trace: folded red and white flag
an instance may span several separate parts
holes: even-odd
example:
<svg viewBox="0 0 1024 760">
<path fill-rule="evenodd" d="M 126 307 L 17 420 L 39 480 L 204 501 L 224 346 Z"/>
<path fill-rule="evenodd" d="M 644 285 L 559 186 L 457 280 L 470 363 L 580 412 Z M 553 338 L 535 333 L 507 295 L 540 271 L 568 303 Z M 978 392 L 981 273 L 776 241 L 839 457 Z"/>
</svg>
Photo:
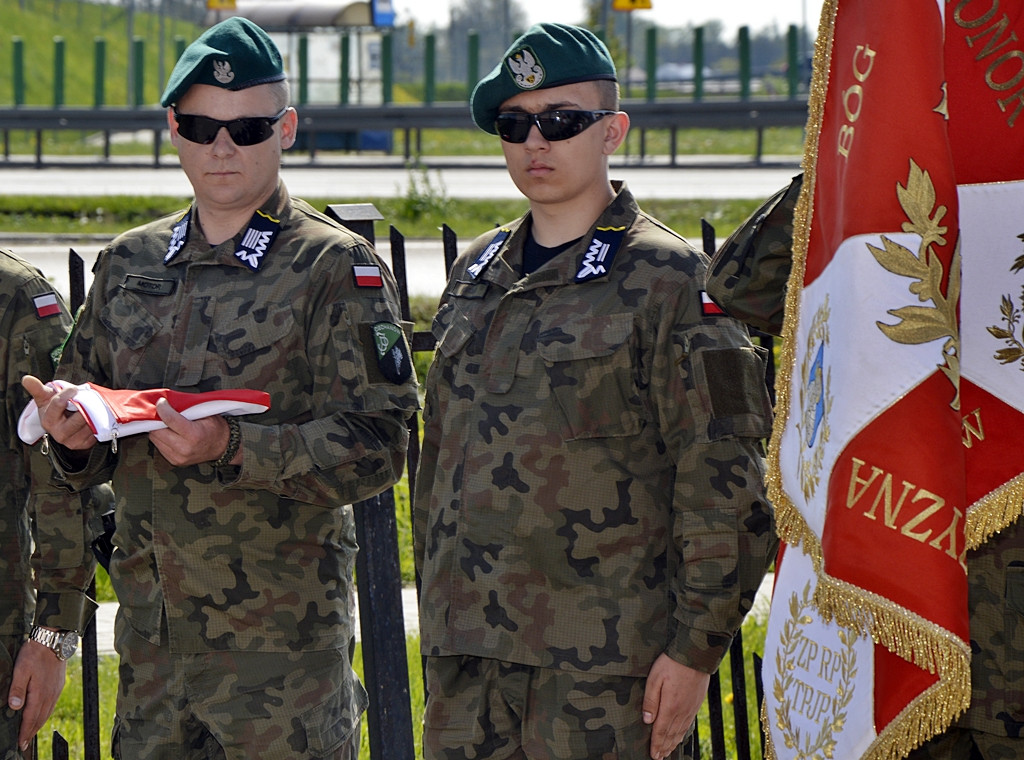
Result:
<svg viewBox="0 0 1024 760">
<path fill-rule="evenodd" d="M 187 419 L 194 420 L 216 415 L 240 415 L 262 413 L 270 408 L 270 396 L 266 392 L 242 389 L 192 393 L 167 389 L 127 390 L 115 390 L 89 383 L 76 385 L 58 379 L 46 384 L 59 392 L 68 387 L 77 387 L 77 393 L 68 403 L 68 409 L 82 413 L 98 441 L 103 442 L 167 427 L 156 412 L 156 402 L 162 398 Z M 27 444 L 35 444 L 44 434 L 35 402 L 30 402 L 22 412 L 18 425 L 18 436 Z"/>
</svg>

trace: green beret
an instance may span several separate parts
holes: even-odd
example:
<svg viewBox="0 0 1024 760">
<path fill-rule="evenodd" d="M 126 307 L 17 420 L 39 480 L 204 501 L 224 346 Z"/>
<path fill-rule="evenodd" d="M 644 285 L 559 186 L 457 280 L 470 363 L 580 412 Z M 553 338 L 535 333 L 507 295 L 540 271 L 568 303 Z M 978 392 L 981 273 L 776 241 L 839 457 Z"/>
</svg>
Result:
<svg viewBox="0 0 1024 760">
<path fill-rule="evenodd" d="M 281 55 L 276 45 L 264 31 L 254 23 L 241 17 L 232 17 L 211 27 L 185 49 L 172 72 L 160 102 L 165 107 L 177 102 L 193 84 L 205 84 L 232 90 L 239 90 L 285 79 Z"/>
<path fill-rule="evenodd" d="M 497 134 L 494 124 L 501 105 L 510 98 L 524 91 L 544 89 L 585 81 L 606 80 L 616 81 L 615 66 L 605 45 L 590 31 L 580 27 L 551 23 L 542 23 L 533 26 L 507 50 L 499 64 L 475 86 L 470 102 L 473 120 L 480 129 L 492 134 Z"/>
</svg>

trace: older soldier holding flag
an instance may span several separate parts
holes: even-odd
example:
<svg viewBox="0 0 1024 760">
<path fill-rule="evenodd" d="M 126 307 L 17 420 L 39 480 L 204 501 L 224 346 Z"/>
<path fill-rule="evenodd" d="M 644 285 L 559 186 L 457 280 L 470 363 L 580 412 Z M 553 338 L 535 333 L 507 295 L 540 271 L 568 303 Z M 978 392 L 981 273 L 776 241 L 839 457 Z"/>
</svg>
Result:
<svg viewBox="0 0 1024 760">
<path fill-rule="evenodd" d="M 78 414 L 66 411 L 72 387 L 56 393 L 29 377 L 24 381 L 40 409 L 57 476 L 76 489 L 112 475 L 117 499 L 111 575 L 120 604 L 114 639 L 122 663 L 113 744 L 115 758 L 355 758 L 359 749 L 358 724 L 367 696 L 351 668 L 354 525 L 350 503 L 387 489 L 401 474 L 408 436 L 406 422 L 418 404 L 394 281 L 369 245 L 289 194 L 278 176 L 281 152 L 294 143 L 297 125 L 278 49 L 265 33 L 253 23 L 235 17 L 209 29 L 184 51 L 163 93 L 171 137 L 196 196 L 189 209 L 121 235 L 99 255 L 89 299 L 65 349 L 56 377 L 76 384 L 89 381 L 110 389 L 167 388 L 189 392 L 250 388 L 268 392 L 271 408 L 263 414 L 188 420 L 162 400 L 156 406 L 165 428 L 100 444 Z"/>
</svg>

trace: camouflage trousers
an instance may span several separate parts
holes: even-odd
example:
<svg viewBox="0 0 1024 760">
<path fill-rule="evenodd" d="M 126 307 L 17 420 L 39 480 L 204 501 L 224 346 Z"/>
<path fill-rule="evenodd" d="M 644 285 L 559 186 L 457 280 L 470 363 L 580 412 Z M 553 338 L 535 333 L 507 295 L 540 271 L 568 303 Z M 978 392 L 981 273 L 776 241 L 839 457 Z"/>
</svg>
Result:
<svg viewBox="0 0 1024 760">
<path fill-rule="evenodd" d="M 111 751 L 115 760 L 285 760 L 354 760 L 358 757 L 360 717 L 367 703 L 366 693 L 351 667 L 349 652 L 340 650 L 287 653 L 215 652 L 199 654 L 172 654 L 167 645 L 157 646 L 134 633 L 120 611 L 115 622 L 115 647 L 120 657 L 118 690 Z"/>
<path fill-rule="evenodd" d="M 30 756 L 22 753 L 18 747 L 18 735 L 20 730 L 22 712 L 11 710 L 6 703 L 12 679 L 15 658 L 22 643 L 21 638 L 10 636 L 0 637 L 0 701 L 2 705 L 0 712 L 0 760 L 21 760 Z"/>
<path fill-rule="evenodd" d="M 641 709 L 646 679 L 596 675 L 522 665 L 472 657 L 427 657 L 426 671 L 427 703 L 425 708 L 423 746 L 425 760 L 543 759 L 548 760 L 649 760 L 651 727 L 642 722 Z M 682 748 L 690 743 L 686 740 L 669 758 L 679 760 L 688 757 Z"/>
<path fill-rule="evenodd" d="M 922 745 L 907 756 L 907 760 L 1015 760 L 1024 757 L 1024 739 L 1002 736 L 953 727 Z"/>
</svg>

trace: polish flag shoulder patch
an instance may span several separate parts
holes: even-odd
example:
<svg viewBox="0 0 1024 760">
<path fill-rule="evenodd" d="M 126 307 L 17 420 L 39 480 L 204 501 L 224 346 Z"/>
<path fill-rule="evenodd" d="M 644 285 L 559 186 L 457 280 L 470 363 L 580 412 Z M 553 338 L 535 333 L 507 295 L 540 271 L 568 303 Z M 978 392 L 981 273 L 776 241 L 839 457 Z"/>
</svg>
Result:
<svg viewBox="0 0 1024 760">
<path fill-rule="evenodd" d="M 701 306 L 703 316 L 725 316 L 726 312 L 715 302 L 711 298 L 706 291 L 701 291 Z"/>
<path fill-rule="evenodd" d="M 41 294 L 33 297 L 33 302 L 36 312 L 38 318 L 44 318 L 60 314 L 60 306 L 56 295 L 53 291 L 49 293 Z"/>
<path fill-rule="evenodd" d="M 380 267 L 376 265 L 354 265 L 353 270 L 356 287 L 383 287 L 383 280 Z"/>
</svg>

